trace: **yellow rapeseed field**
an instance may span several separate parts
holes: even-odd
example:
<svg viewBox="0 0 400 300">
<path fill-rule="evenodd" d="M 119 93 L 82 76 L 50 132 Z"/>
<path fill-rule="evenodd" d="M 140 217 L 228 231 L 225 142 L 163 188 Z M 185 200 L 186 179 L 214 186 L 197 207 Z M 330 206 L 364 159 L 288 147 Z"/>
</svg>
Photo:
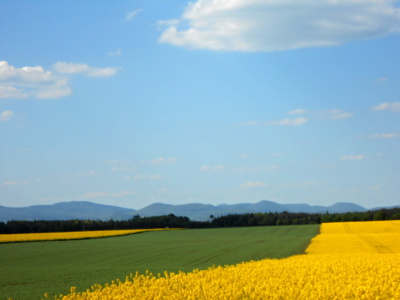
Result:
<svg viewBox="0 0 400 300">
<path fill-rule="evenodd" d="M 70 294 L 55 298 L 65 300 L 86 300 L 166 299 L 293 299 L 400 299 L 400 220 L 379 222 L 335 223 L 322 224 L 321 234 L 314 238 L 305 255 L 298 255 L 283 259 L 267 259 L 242 263 L 234 266 L 214 267 L 204 270 L 197 270 L 187 273 L 167 273 L 155 276 L 149 273 L 131 275 L 123 281 L 117 280 L 104 286 L 96 285 L 84 292 L 77 292 L 73 287 Z"/>
<path fill-rule="evenodd" d="M 125 235 L 143 232 L 149 231 L 162 230 L 167 230 L 165 229 L 137 229 L 133 230 L 117 230 L 95 231 L 87 231 L 65 232 L 37 233 L 19 234 L 0 234 L 0 243 L 13 242 L 41 241 L 52 240 L 67 240 L 80 239 L 95 238 L 115 236 Z"/>
<path fill-rule="evenodd" d="M 395 253 L 400 254 L 400 221 L 394 220 L 391 221 L 357 222 L 329 223 L 325 223 L 321 225 L 321 234 L 315 237 L 312 241 L 306 252 L 310 254 L 322 254 L 347 253 L 351 254 L 366 253 Z"/>
</svg>

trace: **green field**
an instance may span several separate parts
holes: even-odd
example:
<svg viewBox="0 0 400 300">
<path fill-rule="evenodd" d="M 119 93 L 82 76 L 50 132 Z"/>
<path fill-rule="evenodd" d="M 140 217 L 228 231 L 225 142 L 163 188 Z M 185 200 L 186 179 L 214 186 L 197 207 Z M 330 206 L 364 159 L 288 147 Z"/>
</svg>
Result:
<svg viewBox="0 0 400 300">
<path fill-rule="evenodd" d="M 234 264 L 245 261 L 267 258 L 280 258 L 303 253 L 310 241 L 319 231 L 319 225 L 298 225 L 292 226 L 252 227 L 181 230 L 143 233 L 126 236 L 96 239 L 67 241 L 30 242 L 24 243 L 0 244 L 0 299 L 27 300 L 41 299 L 45 292 L 52 294 L 68 293 L 70 287 L 75 286 L 80 290 L 85 290 L 96 283 L 103 284 L 117 278 L 123 279 L 131 273 L 150 271 L 156 274 L 166 271 L 175 272 L 180 271 L 191 271 L 197 268 L 204 269 L 213 265 Z"/>
</svg>

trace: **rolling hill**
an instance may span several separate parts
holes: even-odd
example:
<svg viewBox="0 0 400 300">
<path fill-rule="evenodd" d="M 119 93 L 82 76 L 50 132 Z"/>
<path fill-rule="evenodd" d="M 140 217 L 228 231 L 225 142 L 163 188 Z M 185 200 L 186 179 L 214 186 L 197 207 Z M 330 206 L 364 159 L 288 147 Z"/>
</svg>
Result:
<svg viewBox="0 0 400 300">
<path fill-rule="evenodd" d="M 311 206 L 307 204 L 281 204 L 270 201 L 264 200 L 256 203 L 245 203 L 228 205 L 224 204 L 213 206 L 215 205 L 196 203 L 179 205 L 175 205 L 160 203 L 154 203 L 144 208 L 138 210 L 94 203 L 86 201 L 81 201 L 63 202 L 50 205 L 38 205 L 20 208 L 0 206 L 0 221 L 5 222 L 9 220 L 59 220 L 82 219 L 107 220 L 111 219 L 118 220 L 125 220 L 131 218 L 135 215 L 146 216 L 155 216 L 173 214 L 177 216 L 184 216 L 188 217 L 192 220 L 208 220 L 211 215 L 216 217 L 221 215 L 266 212 L 280 212 L 284 211 L 293 212 L 318 213 L 334 213 L 362 211 L 366 211 L 368 209 L 353 203 L 337 203 L 331 206 Z"/>
</svg>

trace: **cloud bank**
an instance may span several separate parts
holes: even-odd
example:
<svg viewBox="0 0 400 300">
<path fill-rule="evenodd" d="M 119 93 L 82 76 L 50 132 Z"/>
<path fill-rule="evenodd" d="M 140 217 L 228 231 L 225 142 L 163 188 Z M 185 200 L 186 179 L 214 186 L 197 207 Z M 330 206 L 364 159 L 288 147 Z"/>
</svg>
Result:
<svg viewBox="0 0 400 300">
<path fill-rule="evenodd" d="M 195 49 L 204 49 L 218 51 L 239 51 L 243 52 L 274 51 L 310 47 L 339 45 L 350 41 L 380 37 L 400 30 L 400 9 L 393 0 L 199 0 L 189 3 L 180 19 L 158 21 L 158 24 L 166 26 L 160 37 L 158 42 Z"/>
</svg>

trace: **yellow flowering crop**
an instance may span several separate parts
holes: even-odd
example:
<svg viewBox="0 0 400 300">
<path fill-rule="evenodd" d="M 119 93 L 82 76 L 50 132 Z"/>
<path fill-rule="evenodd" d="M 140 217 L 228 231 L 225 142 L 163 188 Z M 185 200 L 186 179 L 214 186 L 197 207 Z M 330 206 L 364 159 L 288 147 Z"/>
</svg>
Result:
<svg viewBox="0 0 400 300">
<path fill-rule="evenodd" d="M 20 234 L 0 234 L 0 243 L 11 242 L 41 241 L 50 240 L 66 240 L 81 239 L 94 238 L 115 236 L 126 235 L 143 232 L 159 230 L 167 230 L 165 229 L 136 229 L 134 230 L 117 230 L 95 231 L 87 231 L 65 232 L 36 233 Z"/>
<path fill-rule="evenodd" d="M 323 224 L 320 235 L 314 238 L 305 255 L 298 255 L 283 259 L 267 259 L 242 263 L 234 266 L 214 267 L 204 270 L 195 270 L 191 272 L 167 273 L 156 276 L 149 273 L 131 275 L 123 281 L 117 280 L 104 286 L 96 285 L 84 292 L 77 292 L 73 287 L 70 294 L 54 298 L 65 300 L 84 300 L 169 299 L 213 299 L 217 300 L 232 299 L 357 299 L 400 299 L 400 253 L 399 248 L 400 220 L 379 222 L 339 223 Z"/>
<path fill-rule="evenodd" d="M 400 221 L 394 220 L 392 221 L 356 222 L 330 223 L 325 223 L 321 225 L 321 234 L 315 237 L 309 247 L 307 248 L 306 253 L 310 254 L 347 253 L 351 254 L 362 253 L 396 253 L 400 254 Z"/>
<path fill-rule="evenodd" d="M 201 271 L 195 270 L 189 273 L 167 274 L 162 277 L 157 277 L 149 274 L 130 276 L 123 282 L 119 281 L 103 286 L 95 286 L 90 290 L 78 294 L 73 288 L 70 294 L 59 299 L 67 300 L 122 299 L 213 299 L 217 300 L 244 299 L 400 299 L 400 288 L 399 255 L 382 255 L 366 254 L 361 256 L 347 255 L 299 255 L 284 259 L 266 259 L 261 261 L 244 263 L 234 266 L 216 267 Z"/>
</svg>

